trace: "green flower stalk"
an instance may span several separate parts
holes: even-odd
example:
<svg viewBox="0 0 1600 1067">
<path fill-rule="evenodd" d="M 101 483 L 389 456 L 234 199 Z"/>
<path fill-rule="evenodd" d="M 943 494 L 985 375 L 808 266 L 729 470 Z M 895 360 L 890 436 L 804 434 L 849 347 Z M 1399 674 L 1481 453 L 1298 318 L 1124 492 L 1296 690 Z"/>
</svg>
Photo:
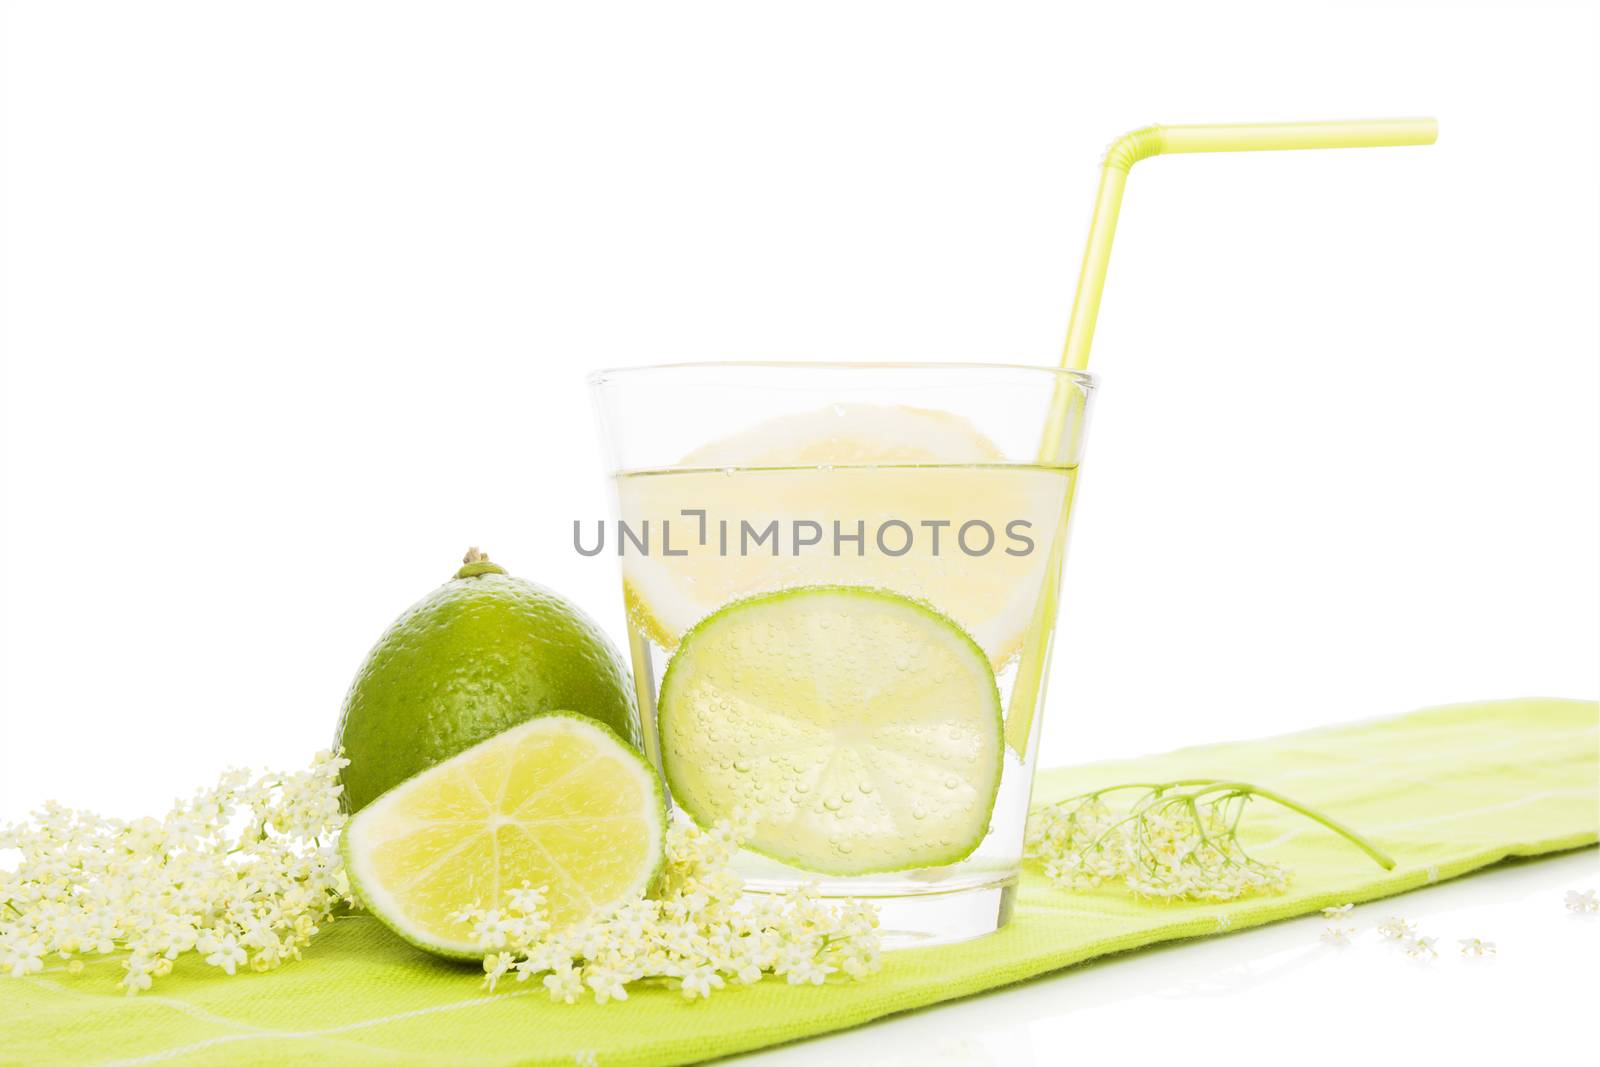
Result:
<svg viewBox="0 0 1600 1067">
<path fill-rule="evenodd" d="M 1106 787 L 1034 810 L 1028 828 L 1025 854 L 1042 862 L 1046 875 L 1058 884 L 1080 890 L 1121 882 L 1137 895 L 1169 899 L 1230 900 L 1256 892 L 1282 891 L 1289 881 L 1289 869 L 1251 857 L 1238 838 L 1238 827 L 1252 798 L 1266 799 L 1320 824 L 1350 841 L 1387 870 L 1395 861 L 1360 834 L 1332 818 L 1272 790 L 1246 782 L 1212 779 L 1186 779 L 1162 783 L 1131 783 Z M 1126 808 L 1114 809 L 1105 798 L 1111 794 L 1138 790 L 1141 794 Z"/>
</svg>

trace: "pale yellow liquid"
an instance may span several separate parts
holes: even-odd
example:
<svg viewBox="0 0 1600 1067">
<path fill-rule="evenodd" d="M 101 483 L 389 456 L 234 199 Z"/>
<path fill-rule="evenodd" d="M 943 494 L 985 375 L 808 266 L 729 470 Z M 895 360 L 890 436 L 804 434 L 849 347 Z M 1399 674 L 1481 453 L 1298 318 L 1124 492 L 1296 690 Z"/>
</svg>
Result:
<svg viewBox="0 0 1600 1067">
<path fill-rule="evenodd" d="M 755 593 L 818 584 L 873 586 L 922 600 L 961 625 L 989 656 L 1007 715 L 1016 678 L 1018 655 L 1044 589 L 1064 505 L 1070 496 L 1077 469 L 1018 464 L 913 464 L 695 469 L 627 472 L 617 477 L 618 515 L 638 536 L 649 523 L 649 556 L 627 542 L 621 560 L 627 590 L 633 667 L 652 757 L 660 760 L 655 731 L 655 687 L 684 631 L 729 602 Z M 987 836 L 974 853 L 950 867 L 824 880 L 824 893 L 875 895 L 949 891 L 1014 875 L 1019 862 L 1036 743 L 1028 743 L 1026 761 L 1009 747 Z M 817 876 L 749 853 L 741 858 L 740 871 L 757 888 L 817 880 Z M 807 547 L 793 544 L 796 520 L 820 524 L 821 542 Z M 744 521 L 759 533 L 777 519 L 779 544 L 740 538 Z M 913 534 L 907 552 L 904 528 L 885 528 L 885 546 L 874 535 L 891 519 L 905 524 Z M 959 528 L 978 519 L 994 531 L 993 545 L 980 527 L 969 527 L 964 550 Z M 834 521 L 847 536 L 862 530 L 862 542 L 842 539 L 835 554 Z M 1024 720 L 1036 733 L 1040 720 L 1030 707 Z M 936 553 L 929 523 L 942 521 Z M 700 518 L 684 510 L 705 510 L 704 543 Z M 663 522 L 670 522 L 669 544 L 663 542 Z M 619 550 L 613 535 L 606 552 Z"/>
<path fill-rule="evenodd" d="M 640 555 L 631 542 L 621 548 L 632 619 L 657 642 L 671 648 L 689 627 L 730 600 L 760 592 L 809 584 L 871 585 L 926 601 L 968 630 L 998 668 L 1016 653 L 1040 591 L 1058 521 L 1076 469 L 1006 464 L 962 465 L 902 465 L 705 469 L 628 473 L 617 478 L 619 515 L 636 533 L 651 528 L 650 556 Z M 818 545 L 797 544 L 796 523 L 815 523 L 799 530 L 799 542 L 821 533 Z M 776 536 L 757 539 L 776 520 Z M 667 547 L 683 556 L 664 556 Z"/>
</svg>

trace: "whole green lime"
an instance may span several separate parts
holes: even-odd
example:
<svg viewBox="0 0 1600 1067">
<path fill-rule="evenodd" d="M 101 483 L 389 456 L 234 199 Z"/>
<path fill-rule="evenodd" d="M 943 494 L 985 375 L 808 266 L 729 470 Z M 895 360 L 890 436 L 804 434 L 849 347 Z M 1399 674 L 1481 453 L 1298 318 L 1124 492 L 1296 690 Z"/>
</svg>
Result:
<svg viewBox="0 0 1600 1067">
<path fill-rule="evenodd" d="M 605 725 L 637 749 L 642 748 L 640 722 L 629 671 L 615 648 L 586 614 L 552 591 L 512 576 L 474 549 L 453 578 L 402 614 L 382 636 L 364 661 L 346 696 L 335 740 L 350 761 L 342 773 L 344 805 L 354 813 L 400 782 L 500 732 L 536 716 L 557 710 L 576 711 Z"/>
</svg>

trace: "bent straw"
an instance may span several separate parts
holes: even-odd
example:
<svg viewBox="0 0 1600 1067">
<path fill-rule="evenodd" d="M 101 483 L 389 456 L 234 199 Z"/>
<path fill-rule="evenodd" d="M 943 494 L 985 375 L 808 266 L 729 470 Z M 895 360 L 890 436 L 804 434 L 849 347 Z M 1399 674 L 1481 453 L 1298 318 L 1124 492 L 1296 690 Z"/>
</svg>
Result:
<svg viewBox="0 0 1600 1067">
<path fill-rule="evenodd" d="M 1437 141 L 1438 121 L 1429 118 L 1354 121 L 1217 125 L 1150 126 L 1125 134 L 1112 145 L 1105 158 L 1060 365 L 1067 371 L 1084 371 L 1087 366 L 1128 171 L 1140 160 L 1163 154 L 1429 145 Z M 1006 717 L 1006 740 L 1021 758 L 1025 756 L 1050 645 L 1051 622 L 1055 613 L 1066 529 L 1076 482 L 1074 478 L 1069 485 L 1046 573 L 1045 585 L 1028 633 Z M 1083 394 L 1074 381 L 1057 381 L 1037 461 L 1052 466 L 1077 453 L 1077 440 L 1082 431 Z M 1064 440 L 1070 422 L 1072 438 Z"/>
<path fill-rule="evenodd" d="M 1061 362 L 1065 369 L 1083 371 L 1087 366 L 1125 184 L 1131 167 L 1141 160 L 1162 154 L 1427 145 L 1437 140 L 1437 121 L 1432 119 L 1391 119 L 1365 121 L 1237 125 L 1150 126 L 1124 135 L 1112 145 L 1106 156 Z"/>
</svg>

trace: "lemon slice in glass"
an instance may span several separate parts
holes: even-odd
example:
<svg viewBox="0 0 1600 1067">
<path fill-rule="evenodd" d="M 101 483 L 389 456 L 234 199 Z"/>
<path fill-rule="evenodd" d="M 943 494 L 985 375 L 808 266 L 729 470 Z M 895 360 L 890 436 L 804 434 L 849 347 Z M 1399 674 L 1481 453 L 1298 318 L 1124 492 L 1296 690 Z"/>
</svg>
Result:
<svg viewBox="0 0 1600 1067">
<path fill-rule="evenodd" d="M 1001 710 L 995 679 L 984 651 L 955 623 L 925 605 L 886 590 L 846 586 L 816 586 L 764 594 L 728 605 L 696 626 L 684 638 L 660 685 L 659 718 L 665 771 L 674 800 L 703 826 L 741 810 L 755 816 L 756 828 L 746 847 L 797 868 L 840 876 L 948 865 L 969 856 L 985 837 L 1002 769 Z"/>
<path fill-rule="evenodd" d="M 619 515 L 635 531 L 650 527 L 657 538 L 649 552 L 625 551 L 621 558 L 629 615 L 636 627 L 669 652 L 699 620 L 729 601 L 772 590 L 814 584 L 863 585 L 890 589 L 929 603 L 958 622 L 984 650 L 996 671 L 1017 653 L 1034 611 L 1049 563 L 1049 542 L 1070 485 L 1064 469 L 1007 463 L 999 448 L 967 420 L 951 413 L 901 406 L 839 404 L 813 412 L 779 417 L 696 450 L 667 471 L 625 472 L 617 480 Z M 797 524 L 813 523 L 820 539 L 812 545 L 794 545 Z M 775 541 L 750 541 L 775 523 Z M 1032 541 L 1030 551 L 1007 533 L 1014 528 Z M 846 538 L 835 552 L 835 521 Z M 662 541 L 663 522 L 671 522 L 670 545 Z"/>
<path fill-rule="evenodd" d="M 468 925 L 449 916 L 466 907 L 501 907 L 506 889 L 544 886 L 551 925 L 560 929 L 605 914 L 645 893 L 663 863 L 665 815 L 659 778 L 640 756 L 606 728 L 584 717 L 556 711 L 513 727 L 399 784 L 362 809 L 345 828 L 341 844 L 352 888 L 362 904 L 405 939 L 436 954 L 462 958 L 482 957 L 484 950 L 472 942 Z"/>
</svg>

